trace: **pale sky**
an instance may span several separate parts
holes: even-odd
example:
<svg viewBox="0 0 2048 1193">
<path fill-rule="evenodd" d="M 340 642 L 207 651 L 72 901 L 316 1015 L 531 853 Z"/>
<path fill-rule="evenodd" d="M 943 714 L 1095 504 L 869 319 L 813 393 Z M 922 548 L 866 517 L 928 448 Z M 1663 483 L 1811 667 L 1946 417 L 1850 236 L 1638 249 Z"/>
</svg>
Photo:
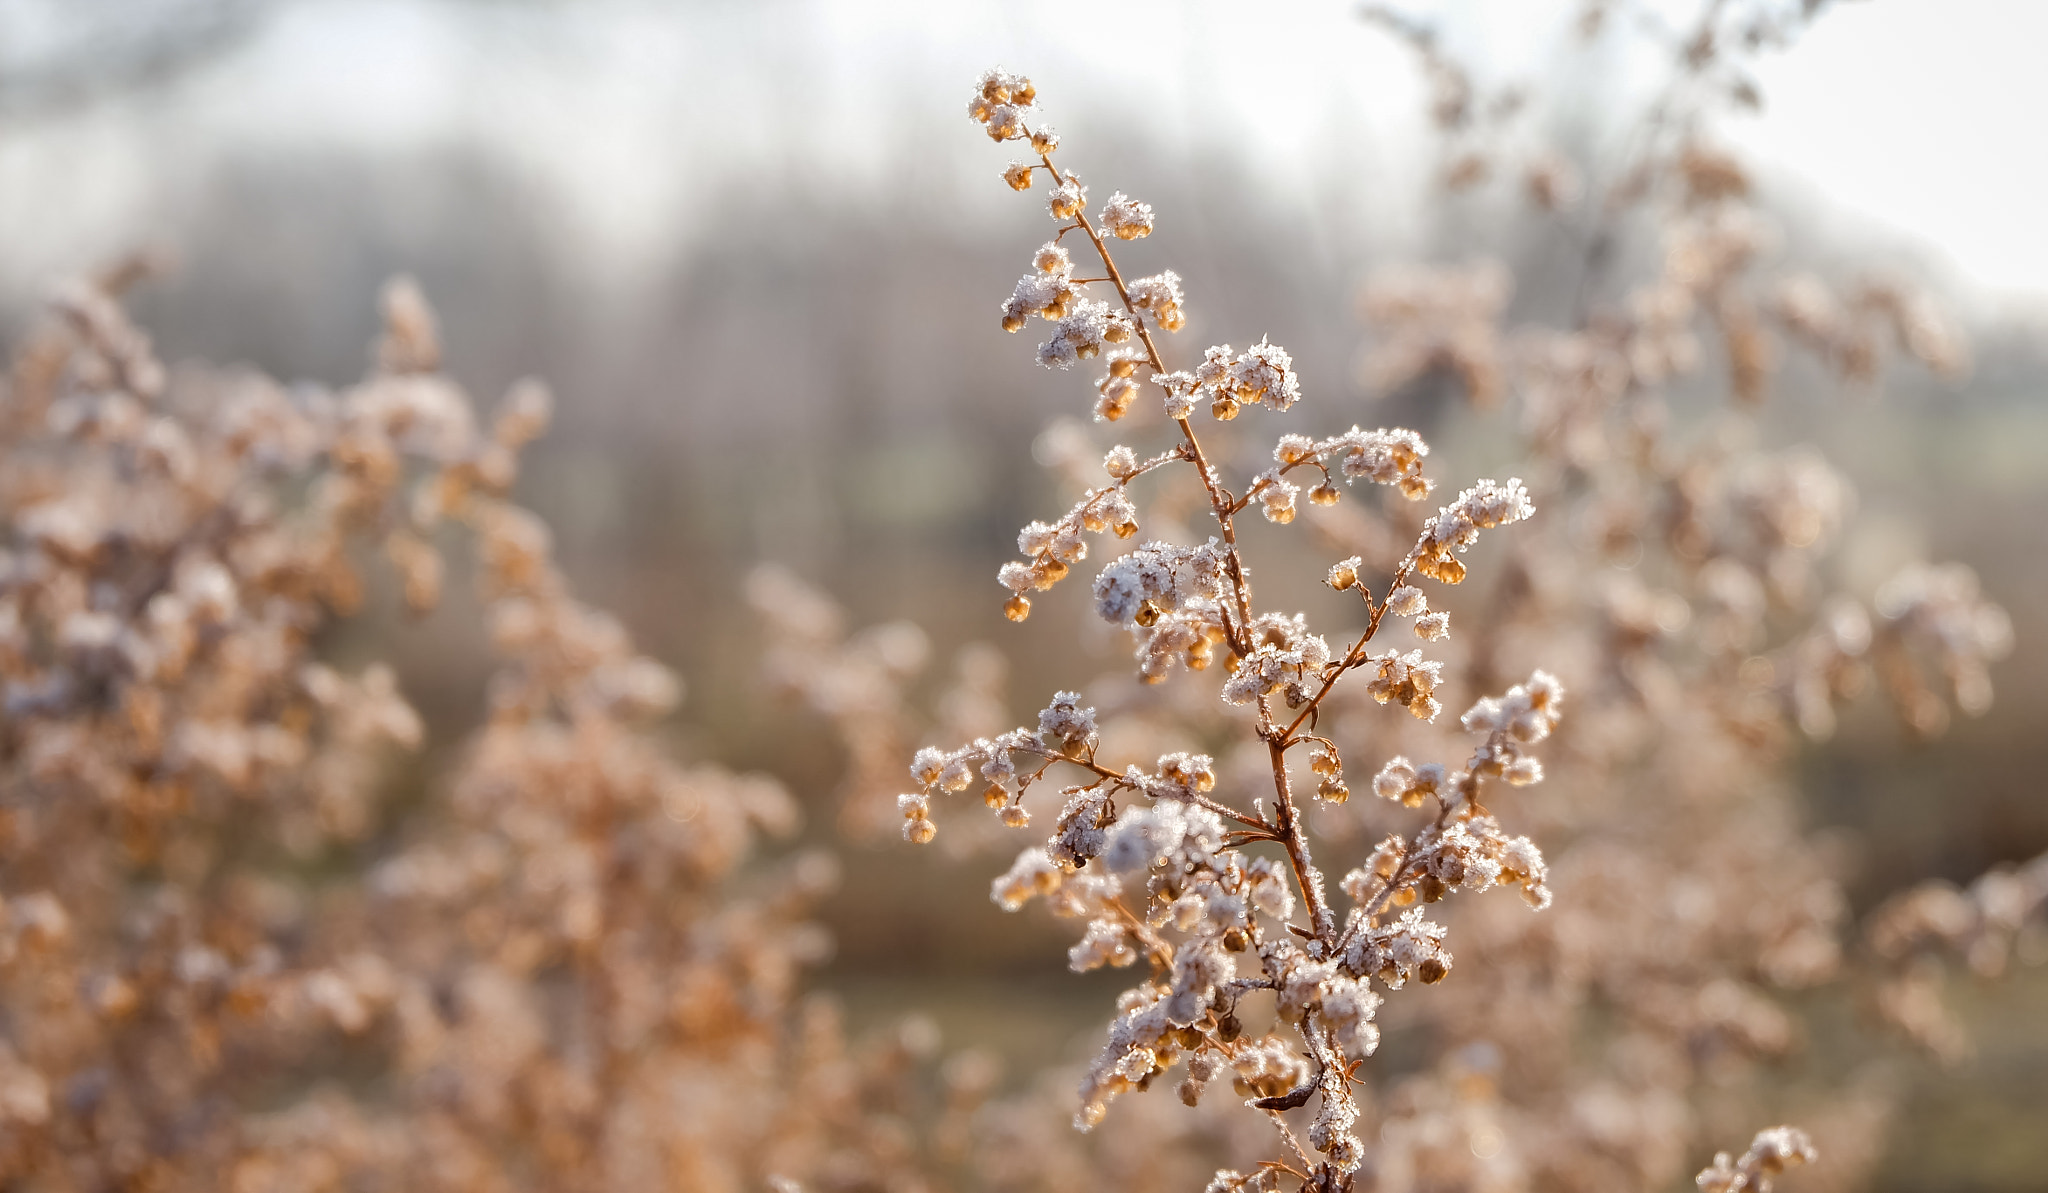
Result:
<svg viewBox="0 0 2048 1193">
<path fill-rule="evenodd" d="M 2048 71 L 2041 68 L 2041 48 L 2048 43 L 2048 4 L 2037 0 L 1861 0 L 1837 6 L 1793 53 L 1767 67 L 1761 77 L 1770 103 L 1766 114 L 1743 129 L 1741 140 L 1776 168 L 1809 181 L 1815 191 L 1854 212 L 1938 245 L 1963 275 L 1988 288 L 2048 297 L 2048 130 Z"/>
<path fill-rule="evenodd" d="M 335 144 L 394 149 L 471 139 L 493 145 L 560 189 L 592 243 L 632 253 L 652 237 L 674 234 L 721 182 L 761 167 L 816 164 L 860 186 L 888 186 L 884 161 L 928 151 L 941 170 L 987 167 L 955 117 L 973 72 L 994 61 L 1033 73 L 1054 112 L 1118 113 L 1171 147 L 1237 140 L 1255 147 L 1277 197 L 1331 168 L 1390 179 L 1422 177 L 1421 93 L 1408 56 L 1358 21 L 1346 0 L 1246 4 L 1232 0 L 1138 0 L 1085 8 L 946 0 L 890 4 L 773 0 L 698 8 L 629 0 L 585 0 L 569 23 L 545 14 L 386 0 L 300 0 L 221 66 L 136 110 L 97 110 L 48 125 L 0 129 L 0 260 L 31 273 L 142 232 L 197 185 L 208 153 Z M 2048 157 L 2039 123 L 2048 109 L 2048 74 L 2037 63 L 2048 36 L 2048 0 L 1845 0 L 1804 41 L 1763 68 L 1766 112 L 1728 125 L 1729 135 L 1777 178 L 1831 204 L 1846 220 L 1912 238 L 1989 296 L 2048 301 Z M 1457 50 L 1500 78 L 1539 72 L 1575 2 L 1447 0 L 1410 7 L 1447 16 Z"/>
</svg>

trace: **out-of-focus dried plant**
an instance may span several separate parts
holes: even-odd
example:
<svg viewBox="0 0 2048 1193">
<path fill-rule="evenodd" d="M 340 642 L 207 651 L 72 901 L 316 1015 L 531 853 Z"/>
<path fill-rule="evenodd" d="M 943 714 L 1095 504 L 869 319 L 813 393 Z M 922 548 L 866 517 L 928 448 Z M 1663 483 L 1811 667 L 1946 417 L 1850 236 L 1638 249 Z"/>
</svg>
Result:
<svg viewBox="0 0 2048 1193">
<path fill-rule="evenodd" d="M 67 292 L 18 352 L 0 410 L 0 672 L 7 712 L 0 733 L 0 1184 L 177 1190 L 755 1188 L 771 1173 L 835 1188 L 917 1189 L 989 1089 L 990 1069 L 970 1056 L 935 1073 L 928 1027 L 850 1046 L 830 1004 L 802 999 L 797 976 L 830 948 L 808 908 L 838 880 L 828 855 L 757 856 L 757 842 L 792 830 L 797 806 L 773 780 L 674 762 L 647 728 L 680 698 L 676 677 L 636 651 L 617 620 L 576 600 L 552 562 L 548 527 L 508 499 L 521 448 L 548 424 L 547 391 L 521 383 L 486 424 L 443 375 L 433 313 L 409 281 L 389 287 L 375 372 L 342 392 L 286 387 L 251 372 L 162 368 L 118 299 L 145 270 L 125 266 Z M 361 843 L 377 831 L 394 755 L 419 745 L 422 725 L 382 663 L 348 675 L 317 660 L 317 635 L 365 601 L 379 553 L 406 605 L 423 612 L 440 600 L 448 543 L 467 542 L 498 665 L 488 688 L 489 715 L 439 798 L 366 873 Z"/>
<path fill-rule="evenodd" d="M 1711 136 L 1717 113 L 1756 105 L 1753 59 L 1797 35 L 1826 5 L 1707 3 L 1692 27 L 1673 31 L 1631 3 L 1589 5 L 1587 36 L 1648 37 L 1672 62 L 1670 78 L 1619 155 L 1534 153 L 1565 166 L 1577 202 L 1560 202 L 1558 185 L 1527 188 L 1533 217 L 1553 221 L 1584 251 L 1571 305 L 1489 333 L 1507 283 L 1473 284 L 1486 265 L 1406 266 L 1367 284 L 1367 377 L 1385 391 L 1439 369 L 1479 407 L 1499 406 L 1519 423 L 1527 482 L 1549 515 L 1509 542 L 1504 581 L 1487 594 L 1462 669 L 1480 685 L 1539 656 L 1573 687 L 1576 715 L 1553 749 L 1551 782 L 1528 798 L 1527 823 L 1549 844 L 1555 906 L 1536 928 L 1486 919 L 1467 928 L 1488 962 L 1419 1008 L 1445 1043 L 1482 1046 L 1499 1076 L 1500 1156 L 1525 1182 L 1573 1188 L 1666 1181 L 1703 1134 L 1740 1127 L 1724 1090 L 1767 1086 L 1759 1061 L 1782 1063 L 1801 1050 L 1801 1017 L 1784 995 L 1824 984 L 1844 986 L 1932 1051 L 1954 1058 L 1964 1037 L 1939 1006 L 1937 957 L 1958 954 L 1992 974 L 2040 922 L 2042 861 L 1985 876 L 1964 893 L 1938 883 L 1904 894 L 1873 915 L 1862 950 L 1849 935 L 1838 850 L 1801 829 L 1792 757 L 1800 738 L 1831 735 L 1841 704 L 1878 687 L 1910 735 L 1939 734 L 1954 709 L 1976 716 L 1991 705 L 1990 665 L 2010 649 L 2010 622 L 1961 564 L 1914 565 L 1872 592 L 1841 591 L 1828 558 L 1854 513 L 1851 486 L 1814 448 L 1773 442 L 1762 415 L 1774 389 L 1803 384 L 1788 373 L 1787 341 L 1844 383 L 1874 386 L 1893 351 L 1945 377 L 1967 369 L 1967 349 L 1931 300 L 1890 281 L 1827 282 L 1808 270 L 1770 278 L 1781 237 L 1754 205 L 1748 169 Z M 1801 1111 L 1840 1134 L 1821 1143 L 1846 1182 L 1871 1165 L 1888 1096 L 1865 1082 Z M 1757 1188 L 1786 1161 L 1807 1158 L 1804 1136 L 1763 1133 L 1749 1154 L 1700 1174 L 1701 1188 Z M 1414 46 L 1430 78 L 1446 70 L 1425 24 L 1386 22 Z M 1411 1130 L 1457 1139 L 1443 1094 Z M 1630 260 L 1647 260 L 1647 277 L 1618 272 Z"/>
</svg>

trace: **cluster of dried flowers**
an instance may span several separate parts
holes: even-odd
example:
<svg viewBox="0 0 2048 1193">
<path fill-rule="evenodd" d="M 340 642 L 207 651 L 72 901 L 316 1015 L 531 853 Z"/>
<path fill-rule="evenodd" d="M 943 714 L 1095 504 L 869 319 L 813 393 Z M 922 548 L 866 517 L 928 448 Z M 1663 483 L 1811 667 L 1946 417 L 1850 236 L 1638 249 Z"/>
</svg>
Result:
<svg viewBox="0 0 2048 1193">
<path fill-rule="evenodd" d="M 1802 1032 L 1785 992 L 1842 982 L 1921 1043 L 1952 1056 L 1962 1039 L 1940 1010 L 1938 957 L 1959 953 L 1980 973 L 1996 972 L 2048 903 L 2042 860 L 1957 889 L 1920 887 L 1879 911 L 1855 946 L 1830 849 L 1802 831 L 1786 769 L 1798 734 L 1826 736 L 1842 703 L 1878 686 L 1915 734 L 1990 705 L 1989 667 L 2010 647 L 2009 622 L 1961 565 L 1916 566 L 1863 598 L 1830 589 L 1827 555 L 1854 506 L 1848 483 L 1814 450 L 1758 443 L 1757 412 L 1783 374 L 1782 336 L 1847 382 L 1874 382 L 1888 342 L 1941 374 L 1965 368 L 1965 351 L 1928 302 L 1887 283 L 1831 289 L 1808 273 L 1759 283 L 1769 240 L 1741 165 L 1705 139 L 1718 105 L 1747 102 L 1748 59 L 1793 37 L 1823 6 L 1713 4 L 1671 43 L 1675 79 L 1625 161 L 1601 170 L 1544 152 L 1524 187 L 1536 210 L 1581 230 L 1588 273 L 1562 326 L 1501 329 L 1510 280 L 1499 266 L 1407 267 L 1369 285 L 1367 378 L 1383 389 L 1441 370 L 1474 401 L 1519 416 L 1531 481 L 1482 481 L 1405 533 L 1399 509 L 1336 510 L 1345 483 L 1368 479 L 1411 501 L 1429 493 L 1423 440 L 1406 429 L 1280 438 L 1268 466 L 1232 481 L 1196 421 L 1295 407 L 1304 387 L 1284 349 L 1211 347 L 1194 368 L 1169 369 L 1156 338 L 1187 323 L 1185 287 L 1171 271 L 1129 281 L 1110 249 L 1155 230 L 1154 211 L 1119 194 L 1097 213 L 1039 122 L 1033 85 L 999 69 L 982 76 L 968 112 L 994 139 L 1031 148 L 1004 176 L 1019 191 L 1044 178 L 1057 231 L 1001 310 L 1004 330 L 1050 324 L 1037 360 L 1058 369 L 1100 358 L 1098 421 L 1163 411 L 1166 436 L 1148 452 L 1119 443 L 1066 515 L 1026 526 L 999 577 L 1013 621 L 1099 547 L 1133 540 L 1094 572 L 1094 612 L 1131 635 L 1143 684 L 1219 668 L 1215 698 L 1098 685 L 1102 699 L 1058 692 L 1032 725 L 917 752 L 900 806 L 907 840 L 932 841 L 941 796 L 975 790 L 1008 828 L 1051 815 L 1050 838 L 1023 851 L 992 892 L 1010 910 L 1037 898 L 1082 925 L 1071 968 L 1141 967 L 1080 1087 L 1077 1126 L 1093 1127 L 1118 1094 L 1172 1081 L 1191 1106 L 1222 1076 L 1282 1137 L 1256 1165 L 1219 1171 L 1211 1189 L 1652 1186 L 1676 1176 L 1705 1140 L 1740 1129 L 1768 1061 L 1798 1052 Z M 1305 477 L 1330 589 L 1359 595 L 1362 629 L 1333 639 L 1254 603 L 1238 517 L 1255 506 L 1273 524 L 1294 522 Z M 1421 51 L 1459 155 L 1452 190 L 1480 186 L 1523 98 L 1485 99 L 1419 21 L 1382 16 Z M 1801 1110 L 1839 1163 L 1836 1186 L 1875 1160 L 1890 1104 L 1882 1090 L 1853 1085 Z M 1756 1189 L 1815 1151 L 1804 1132 L 1774 1127 L 1698 1174 L 1702 1189 Z M 1363 1082 L 1383 1008 L 1444 1046 L 1445 1061 L 1373 1095 Z M 1546 515 L 1504 539 L 1503 558 L 1461 618 L 1459 641 L 1418 581 L 1458 584 L 1480 531 L 1529 519 L 1535 492 Z M 1458 769 L 1402 756 L 1443 747 L 1434 723 L 1452 686 L 1493 691 L 1459 719 L 1481 742 Z M 1195 507 L 1147 516 L 1140 477 L 1190 467 Z M 1645 224 L 1663 241 L 1651 276 L 1631 283 L 1603 272 Z M 1510 886 L 1546 915 L 1527 920 L 1496 900 L 1436 905 L 1453 891 Z M 1357 849 L 1340 912 L 1310 853 Z M 1365 815 L 1348 805 L 1347 757 L 1379 763 Z M 1679 428 L 1669 409 L 1720 386 L 1723 410 Z M 1552 738 L 1567 683 L 1576 723 L 1541 764 L 1527 747 Z M 1470 962 L 1426 999 L 1388 996 L 1450 973 L 1452 938 Z M 1388 613 L 1429 647 L 1380 646 Z M 1425 809 L 1420 825 L 1370 830 L 1397 807 Z M 1413 713 L 1406 725 L 1360 714 L 1393 702 Z M 1502 827 L 1495 804 L 1547 848 Z M 1589 38 L 1615 13 L 1589 9 Z M 1175 535 L 1141 540 L 1146 519 Z"/>
<path fill-rule="evenodd" d="M 1962 954 L 1979 974 L 1999 971 L 2044 905 L 2044 860 L 1988 875 L 1965 891 L 1932 883 L 1879 908 L 1856 945 L 1833 851 L 1803 830 L 1788 770 L 1799 735 L 1828 736 L 1842 704 L 1875 686 L 1888 696 L 1907 732 L 1926 735 L 1991 704 L 1990 666 L 2010 648 L 2010 622 L 1962 565 L 1914 565 L 1871 593 L 1839 591 L 1826 564 L 1854 506 L 1849 483 L 1814 449 L 1771 443 L 1762 416 L 1773 390 L 1813 384 L 1788 368 L 1788 343 L 1845 383 L 1874 384 L 1889 346 L 1945 376 L 1966 368 L 1965 349 L 1928 301 L 1885 281 L 1829 285 L 1806 271 L 1770 278 L 1772 230 L 1751 202 L 1747 171 L 1710 141 L 1716 111 L 1754 104 L 1751 64 L 1759 52 L 1794 38 L 1824 5 L 1710 4 L 1665 43 L 1674 71 L 1622 161 L 1573 166 L 1569 201 L 1534 180 L 1560 159 L 1540 151 L 1526 187 L 1536 217 L 1585 247 L 1582 278 L 1556 322 L 1493 330 L 1506 306 L 1506 272 L 1489 263 L 1395 269 L 1369 283 L 1362 308 L 1373 331 L 1363 374 L 1384 391 L 1431 372 L 1520 422 L 1529 482 L 1552 514 L 1515 539 L 1456 669 L 1482 684 L 1540 653 L 1573 686 L 1576 727 L 1553 750 L 1551 784 L 1530 796 L 1525 820 L 1549 845 L 1555 908 L 1533 929 L 1479 906 L 1468 931 L 1489 962 L 1419 1010 L 1447 1043 L 1485 1046 L 1492 1169 L 1569 1188 L 1666 1181 L 1701 1137 L 1740 1129 L 1724 1090 L 1762 1085 L 1760 1062 L 1797 1053 L 1802 1033 L 1784 992 L 1836 983 L 1938 1054 L 1957 1055 L 1964 1039 L 1939 1005 L 1940 956 Z M 1397 1165 L 1473 1172 L 1471 1106 L 1455 1069 L 1417 1079 L 1395 1096 L 1420 1108 L 1398 1137 L 1431 1140 Z M 1882 1089 L 1842 1087 L 1803 1112 L 1843 1184 L 1875 1161 L 1890 1103 Z M 1738 1163 L 1723 1159 L 1698 1178 L 1703 1189 L 1755 1188 L 1808 1144 L 1766 1132 Z M 1417 21 L 1382 21 L 1413 44 L 1432 78 L 1452 74 L 1475 97 L 1480 90 Z M 1654 30 L 1625 3 L 1588 6 L 1589 29 Z M 1643 240 L 1658 244 L 1648 277 L 1618 276 L 1612 264 Z M 1510 139 L 1498 136 L 1488 160 L 1511 160 Z"/>
<path fill-rule="evenodd" d="M 1002 309 L 1002 327 L 1017 332 L 1035 315 L 1050 325 L 1038 362 L 1059 369 L 1101 357 L 1096 416 L 1115 423 L 1145 404 L 1162 412 L 1170 441 L 1149 455 L 1118 444 L 1103 457 L 1102 476 L 1059 520 L 1026 525 L 999 577 L 1013 621 L 1087 558 L 1094 534 L 1132 541 L 1140 529 L 1139 479 L 1183 467 L 1206 498 L 1204 541 L 1147 540 L 1102 565 L 1091 584 L 1095 613 L 1133 638 L 1138 674 L 1147 685 L 1216 668 L 1229 730 L 1265 757 L 1261 795 L 1207 754 L 1178 749 L 1148 761 L 1111 760 L 1095 710 L 1076 692 L 1057 692 L 1032 725 L 916 754 L 911 767 L 919 789 L 898 800 L 909 841 L 932 841 L 936 799 L 973 788 L 1006 827 L 1023 829 L 1034 819 L 1025 799 L 1049 775 L 1061 782 L 1049 838 L 1026 848 L 992 889 L 998 903 L 1013 911 L 1036 897 L 1083 926 L 1068 959 L 1073 970 L 1142 966 L 1144 976 L 1120 998 L 1107 1042 L 1082 1079 L 1076 1125 L 1094 1127 L 1119 1093 L 1146 1088 L 1177 1067 L 1180 1099 L 1194 1106 L 1223 1078 L 1280 1129 L 1267 1160 L 1249 1172 L 1219 1171 L 1212 1189 L 1267 1188 L 1284 1175 L 1315 1189 L 1349 1188 L 1369 1152 L 1356 1133 L 1361 1064 L 1377 1050 L 1382 993 L 1443 981 L 1453 962 L 1436 905 L 1453 892 L 1513 888 L 1539 910 L 1551 900 L 1543 852 L 1527 837 L 1510 833 L 1489 807 L 1544 774 L 1530 749 L 1550 736 L 1565 703 L 1563 684 L 1543 670 L 1466 710 L 1460 724 L 1478 741 L 1460 766 L 1375 758 L 1373 792 L 1417 813 L 1414 826 L 1359 854 L 1334 889 L 1313 860 L 1308 808 L 1347 801 L 1347 748 L 1317 729 L 1340 684 L 1431 723 L 1441 714 L 1442 664 L 1417 648 L 1381 647 L 1380 631 L 1403 624 L 1427 644 L 1449 637 L 1449 621 L 1416 583 L 1464 581 L 1464 555 L 1486 531 L 1525 521 L 1536 511 L 1521 481 L 1480 480 L 1421 521 L 1405 554 L 1368 563 L 1357 554 L 1328 566 L 1327 585 L 1354 600 L 1360 624 L 1332 642 L 1301 615 L 1259 609 L 1240 542 L 1240 517 L 1254 507 L 1276 526 L 1295 521 L 1303 478 L 1311 505 L 1333 506 L 1356 481 L 1385 486 L 1410 503 L 1430 494 L 1424 440 L 1402 428 L 1279 437 L 1268 466 L 1233 483 L 1215 463 L 1195 420 L 1233 421 L 1255 407 L 1282 415 L 1305 399 L 1290 354 L 1265 339 L 1246 351 L 1214 345 L 1191 370 L 1169 370 L 1155 337 L 1185 324 L 1183 285 L 1171 271 L 1127 282 L 1108 245 L 1152 233 L 1154 210 L 1119 193 L 1091 216 L 1080 180 L 1053 162 L 1057 139 L 1039 125 L 1031 82 L 998 68 L 979 80 L 968 112 L 996 141 L 1027 143 L 1037 160 L 1013 164 L 1004 176 L 1022 191 L 1043 171 L 1056 230 Z M 1102 277 L 1076 277 L 1067 238 L 1081 240 Z M 1283 1113 L 1315 1105 L 1299 1134 Z"/>
<path fill-rule="evenodd" d="M 637 653 L 616 620 L 575 600 L 551 560 L 547 526 L 508 500 L 521 446 L 544 430 L 550 400 L 536 385 L 517 386 L 487 425 L 442 374 L 431 313 L 409 283 L 386 292 L 387 331 L 370 377 L 340 392 L 284 387 L 256 373 L 162 367 L 117 300 L 141 270 L 123 268 L 67 293 L 17 353 L 0 411 L 0 1034 L 0 1183 L 9 1187 L 180 1190 L 758 1188 L 771 1173 L 818 1180 L 824 1188 L 925 1189 L 924 1168 L 954 1162 L 992 1074 L 972 1057 L 934 1075 L 929 1029 L 849 1046 L 829 1004 L 803 1000 L 797 977 L 829 947 L 807 910 L 836 880 L 829 856 L 755 857 L 757 841 L 792 829 L 796 806 L 772 780 L 674 762 L 647 729 L 681 694 L 670 672 Z M 383 814 L 395 754 L 420 743 L 422 725 L 383 664 L 349 675 L 318 661 L 315 638 L 384 583 L 422 610 L 441 595 L 444 544 L 468 543 L 497 664 L 487 714 L 441 796 L 401 825 Z"/>
</svg>

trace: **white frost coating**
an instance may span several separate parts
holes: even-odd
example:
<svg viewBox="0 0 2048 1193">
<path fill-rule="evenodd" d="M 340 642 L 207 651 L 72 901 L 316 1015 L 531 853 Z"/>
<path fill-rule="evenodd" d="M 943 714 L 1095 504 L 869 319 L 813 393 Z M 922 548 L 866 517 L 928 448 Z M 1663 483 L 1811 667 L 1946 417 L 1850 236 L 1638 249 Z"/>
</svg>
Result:
<svg viewBox="0 0 2048 1193">
<path fill-rule="evenodd" d="M 1219 599 L 1223 590 L 1223 557 L 1218 541 L 1213 538 L 1202 546 L 1189 548 L 1153 541 L 1107 565 L 1093 586 L 1098 615 L 1113 624 L 1129 625 L 1135 619 L 1143 602 L 1149 600 L 1169 610 L 1177 610 L 1186 602 Z"/>
</svg>

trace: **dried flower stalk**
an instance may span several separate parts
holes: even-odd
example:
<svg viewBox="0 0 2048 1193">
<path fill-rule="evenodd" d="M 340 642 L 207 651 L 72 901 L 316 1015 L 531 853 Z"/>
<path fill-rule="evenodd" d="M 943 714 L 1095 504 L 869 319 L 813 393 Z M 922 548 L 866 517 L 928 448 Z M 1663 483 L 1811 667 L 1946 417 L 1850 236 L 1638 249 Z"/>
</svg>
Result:
<svg viewBox="0 0 2048 1193">
<path fill-rule="evenodd" d="M 933 798 L 977 786 L 1007 826 L 1029 824 L 1022 797 L 1056 768 L 1079 771 L 1046 844 L 1027 848 L 993 891 L 1007 909 L 1044 896 L 1058 913 L 1087 921 L 1069 960 L 1075 970 L 1145 963 L 1150 976 L 1122 996 L 1107 1044 L 1082 1082 L 1077 1126 L 1093 1127 L 1119 1092 L 1144 1088 L 1184 1058 L 1181 1098 L 1192 1104 L 1225 1071 L 1267 1115 L 1317 1104 L 1304 1138 L 1280 1126 L 1289 1150 L 1257 1174 L 1219 1173 L 1216 1188 L 1251 1187 L 1283 1171 L 1316 1188 L 1347 1188 L 1364 1155 L 1355 1134 L 1357 1066 L 1377 1048 L 1379 991 L 1441 981 L 1452 965 L 1443 930 L 1424 910 L 1452 891 L 1514 886 L 1537 908 L 1548 902 L 1543 855 L 1526 837 L 1509 836 L 1482 802 L 1498 784 L 1534 784 L 1543 774 L 1527 748 L 1547 738 L 1561 711 L 1563 687 L 1544 671 L 1465 712 L 1462 724 L 1482 740 L 1461 769 L 1391 759 L 1372 782 L 1380 796 L 1434 812 L 1410 835 L 1392 837 L 1338 885 L 1353 905 L 1341 918 L 1312 853 L 1303 800 L 1340 804 L 1349 797 L 1340 747 L 1316 732 L 1318 712 L 1348 674 L 1375 700 L 1435 720 L 1440 666 L 1417 650 L 1373 649 L 1389 612 L 1430 642 L 1450 633 L 1411 578 L 1458 584 L 1467 574 L 1461 556 L 1485 530 L 1521 522 L 1535 511 L 1519 480 L 1478 482 L 1426 521 L 1405 556 L 1384 562 L 1387 597 L 1375 602 L 1356 556 L 1330 568 L 1329 586 L 1358 596 L 1365 627 L 1339 651 L 1297 615 L 1258 611 L 1240 544 L 1238 517 L 1256 504 L 1269 523 L 1294 521 L 1301 473 L 1313 473 L 1316 505 L 1338 502 L 1337 478 L 1388 485 L 1412 502 L 1429 494 L 1424 442 L 1409 430 L 1352 431 L 1326 439 L 1283 435 L 1269 467 L 1232 491 L 1194 426 L 1198 406 L 1223 423 L 1256 406 L 1284 414 L 1304 397 L 1289 354 L 1266 340 L 1243 352 L 1215 345 L 1192 370 L 1169 371 L 1154 335 L 1185 324 L 1183 285 L 1171 271 L 1127 282 L 1108 244 L 1151 234 L 1154 209 L 1118 192 L 1091 219 L 1080 179 L 1053 162 L 1057 138 L 1035 123 L 1035 90 L 1027 79 L 996 69 L 980 79 L 968 112 L 996 140 L 1028 143 L 1037 161 L 1011 165 L 1004 178 L 1023 191 L 1044 171 L 1057 230 L 1002 308 L 1002 327 L 1016 332 L 1034 315 L 1053 325 L 1038 362 L 1060 369 L 1107 354 L 1095 413 L 1114 423 L 1149 391 L 1179 434 L 1171 448 L 1148 456 L 1118 445 L 1103 460 L 1109 482 L 1091 489 L 1057 522 L 1032 522 L 1018 537 L 1023 560 L 1001 568 L 1010 619 L 1024 620 L 1034 592 L 1050 589 L 1086 558 L 1090 532 L 1134 539 L 1140 527 L 1133 482 L 1180 465 L 1193 469 L 1218 533 L 1202 544 L 1149 541 L 1104 565 L 1091 586 L 1097 614 L 1135 637 L 1140 674 L 1148 683 L 1222 664 L 1221 700 L 1251 713 L 1246 728 L 1267 754 L 1272 794 L 1253 798 L 1221 787 L 1210 756 L 1173 752 L 1151 766 L 1106 764 L 1094 712 L 1073 692 L 1057 693 L 1036 724 L 956 748 L 919 750 L 911 769 L 921 789 L 901 798 L 905 837 L 919 843 L 934 839 Z M 1249 1036 L 1237 1006 L 1252 991 L 1271 992 L 1278 1010 L 1275 1031 Z M 1063 241 L 1078 232 L 1104 276 L 1081 279 Z M 1298 792 L 1289 754 L 1306 754 L 1315 794 Z M 1258 844 L 1278 845 L 1283 861 L 1250 852 Z M 1107 285 L 1115 302 L 1090 296 Z"/>
</svg>

